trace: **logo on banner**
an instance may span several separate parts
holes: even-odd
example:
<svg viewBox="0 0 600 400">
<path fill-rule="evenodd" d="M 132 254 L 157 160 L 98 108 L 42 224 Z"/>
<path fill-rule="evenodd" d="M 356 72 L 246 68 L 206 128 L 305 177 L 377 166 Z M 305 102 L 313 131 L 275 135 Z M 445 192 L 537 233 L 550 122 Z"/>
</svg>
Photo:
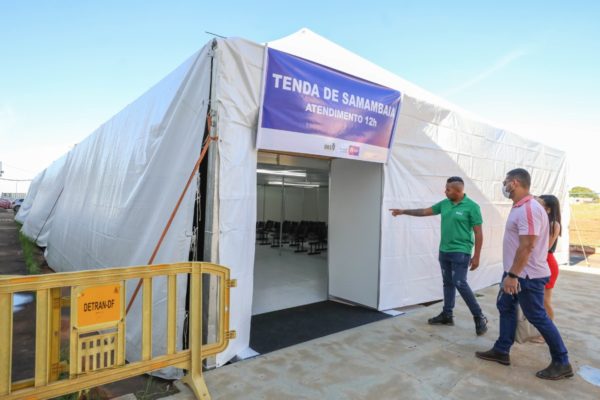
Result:
<svg viewBox="0 0 600 400">
<path fill-rule="evenodd" d="M 260 118 L 256 144 L 259 149 L 328 156 L 357 159 L 374 162 L 385 163 L 388 157 L 401 104 L 401 92 L 280 51 L 267 48 L 263 93 L 260 111 Z"/>
<path fill-rule="evenodd" d="M 348 149 L 348 155 L 353 156 L 359 156 L 360 151 L 360 147 L 351 145 Z"/>
</svg>

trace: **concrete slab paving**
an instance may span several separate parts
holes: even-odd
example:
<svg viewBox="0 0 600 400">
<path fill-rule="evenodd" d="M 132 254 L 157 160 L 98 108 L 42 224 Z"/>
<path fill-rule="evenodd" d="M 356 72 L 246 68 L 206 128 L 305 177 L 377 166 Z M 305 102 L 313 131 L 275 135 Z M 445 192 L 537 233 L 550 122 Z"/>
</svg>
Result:
<svg viewBox="0 0 600 400">
<path fill-rule="evenodd" d="M 542 344 L 515 345 L 511 353 L 512 365 L 508 367 L 476 359 L 473 352 L 490 349 L 498 335 L 498 314 L 494 305 L 498 286 L 482 290 L 479 300 L 490 321 L 490 331 L 483 337 L 476 337 L 472 319 L 465 304 L 459 299 L 456 311 L 456 327 L 430 327 L 425 320 L 440 311 L 438 304 L 403 315 L 305 343 L 207 372 L 206 380 L 213 399 L 409 399 L 558 399 L 562 398 L 600 400 L 600 388 L 585 381 L 578 375 L 571 379 L 555 382 L 544 381 L 535 377 L 535 372 L 547 366 L 550 360 L 547 346 Z M 599 311 L 600 275 L 563 270 L 560 275 L 554 295 L 557 324 L 566 342 L 575 369 L 585 365 L 600 368 L 600 318 Z"/>
</svg>

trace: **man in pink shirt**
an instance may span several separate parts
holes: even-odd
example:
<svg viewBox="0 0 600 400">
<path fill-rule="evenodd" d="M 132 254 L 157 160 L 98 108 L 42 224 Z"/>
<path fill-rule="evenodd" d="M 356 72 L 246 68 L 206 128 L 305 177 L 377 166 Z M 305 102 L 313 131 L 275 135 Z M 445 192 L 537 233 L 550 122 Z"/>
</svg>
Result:
<svg viewBox="0 0 600 400">
<path fill-rule="evenodd" d="M 510 365 L 509 351 L 514 342 L 517 324 L 517 307 L 520 305 L 526 318 L 537 328 L 549 346 L 552 362 L 546 369 L 537 372 L 536 377 L 544 379 L 556 380 L 574 376 L 569 362 L 567 350 L 558 330 L 545 311 L 544 302 L 544 288 L 550 277 L 550 270 L 546 260 L 547 256 L 547 239 L 549 235 L 549 224 L 547 214 L 542 206 L 530 194 L 531 176 L 525 169 L 516 169 L 508 172 L 503 184 L 503 194 L 514 202 L 506 224 L 503 247 L 503 255 L 504 273 L 497 301 L 497 307 L 500 313 L 500 335 L 493 348 L 485 352 L 476 352 L 477 357 L 485 360 L 494 361 L 504 365 Z"/>
</svg>

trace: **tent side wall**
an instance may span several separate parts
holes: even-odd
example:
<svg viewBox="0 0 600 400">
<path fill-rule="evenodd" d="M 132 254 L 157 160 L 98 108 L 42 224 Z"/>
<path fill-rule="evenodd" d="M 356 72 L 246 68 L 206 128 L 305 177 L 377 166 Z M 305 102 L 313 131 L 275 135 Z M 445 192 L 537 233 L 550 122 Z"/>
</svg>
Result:
<svg viewBox="0 0 600 400">
<path fill-rule="evenodd" d="M 200 154 L 209 100 L 211 62 L 208 44 L 147 92 L 99 128 L 71 151 L 63 192 L 57 204 L 48 240 L 47 259 L 50 266 L 57 271 L 68 271 L 147 264 Z M 195 184 L 187 192 L 154 261 L 155 264 L 188 261 L 191 241 L 195 198 Z M 166 326 L 160 322 L 166 319 L 167 279 L 161 278 L 153 281 L 153 346 L 155 355 L 166 351 Z M 141 296 L 138 296 L 127 318 L 127 360 L 137 361 L 141 355 Z M 182 347 L 187 278 L 179 275 L 177 283 L 177 310 L 178 348 Z M 164 377 L 175 378 L 181 375 L 181 370 L 170 369 L 158 374 Z M 126 294 L 130 297 L 137 282 L 129 281 Z"/>
<path fill-rule="evenodd" d="M 264 46 L 241 39 L 219 40 L 215 50 L 216 70 L 216 92 L 212 95 L 217 115 L 218 155 L 218 237 L 213 232 L 213 243 L 217 240 L 218 262 L 231 269 L 232 275 L 238 282 L 238 287 L 231 292 L 230 326 L 237 331 L 237 337 L 224 352 L 217 356 L 217 365 L 222 365 L 249 346 L 252 308 L 255 251 L 257 184 L 256 178 L 257 152 L 255 145 L 255 138 L 258 115 L 264 58 Z"/>
<path fill-rule="evenodd" d="M 34 201 L 24 222 L 22 229 L 23 234 L 35 242 L 39 247 L 47 247 L 49 234 L 51 229 L 56 209 L 63 191 L 65 178 L 67 172 L 69 159 L 71 153 L 69 152 L 53 162 L 45 171 L 42 179 L 39 185 Z"/>
<path fill-rule="evenodd" d="M 440 217 L 422 218 L 390 218 L 387 208 L 427 208 L 445 197 L 443 191 L 447 176 L 458 175 L 465 179 L 466 193 L 482 207 L 484 242 L 480 269 L 469 273 L 468 279 L 475 290 L 499 282 L 502 271 L 502 245 L 505 221 L 512 204 L 501 195 L 501 181 L 510 169 L 524 167 L 532 173 L 532 192 L 536 194 L 551 193 L 564 200 L 566 193 L 565 154 L 510 133 L 470 119 L 457 112 L 404 95 L 396 137 L 390 162 L 384 168 L 385 176 L 382 235 L 380 310 L 441 299 L 443 297 L 437 245 L 440 238 Z M 568 243 L 566 235 L 561 242 Z"/>
<path fill-rule="evenodd" d="M 34 178 L 30 185 L 27 195 L 24 200 L 16 216 L 14 220 L 23 225 L 29 214 L 32 207 L 41 183 L 45 174 L 46 170 L 43 170 Z"/>
</svg>

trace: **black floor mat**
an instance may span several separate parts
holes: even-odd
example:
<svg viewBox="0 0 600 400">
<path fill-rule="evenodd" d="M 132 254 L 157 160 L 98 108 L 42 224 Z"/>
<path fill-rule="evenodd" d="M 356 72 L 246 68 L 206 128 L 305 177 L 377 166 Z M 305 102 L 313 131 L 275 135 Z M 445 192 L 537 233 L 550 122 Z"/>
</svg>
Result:
<svg viewBox="0 0 600 400">
<path fill-rule="evenodd" d="M 252 317 L 251 328 L 250 347 L 259 353 L 263 354 L 345 330 L 384 319 L 389 318 L 389 315 L 374 310 L 356 306 L 351 306 L 331 301 L 325 301 L 316 303 L 258 315 Z"/>
</svg>

